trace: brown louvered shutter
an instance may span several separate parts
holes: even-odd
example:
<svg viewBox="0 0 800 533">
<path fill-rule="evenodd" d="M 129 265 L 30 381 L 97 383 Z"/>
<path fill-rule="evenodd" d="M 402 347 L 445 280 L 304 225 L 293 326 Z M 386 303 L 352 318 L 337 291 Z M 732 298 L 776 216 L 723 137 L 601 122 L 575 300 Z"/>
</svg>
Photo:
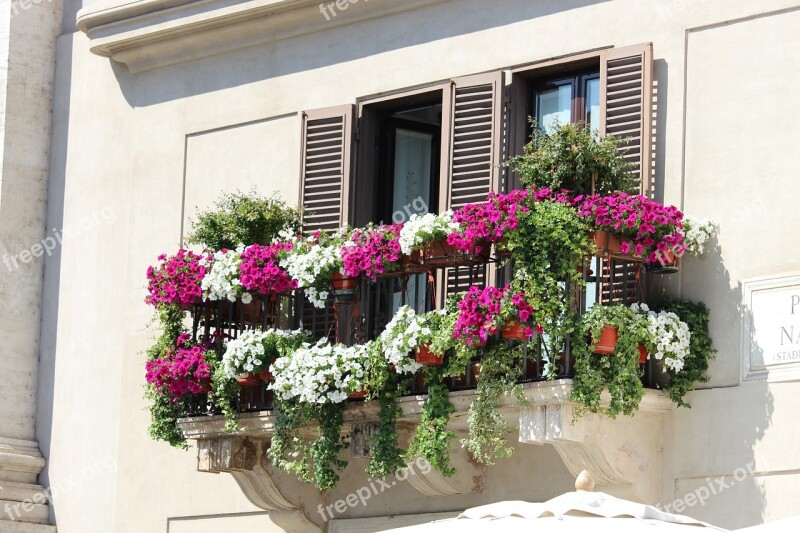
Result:
<svg viewBox="0 0 800 533">
<path fill-rule="evenodd" d="M 600 57 L 601 109 L 600 135 L 608 134 L 626 140 L 620 151 L 624 158 L 633 165 L 640 188 L 640 193 L 646 196 L 650 196 L 652 177 L 652 43 L 604 50 Z"/>
<path fill-rule="evenodd" d="M 497 191 L 499 184 L 499 170 L 502 136 L 503 72 L 499 71 L 482 75 L 456 79 L 452 81 L 450 148 L 450 174 L 447 181 L 447 207 L 456 209 L 470 203 L 483 202 L 490 191 Z"/>
<path fill-rule="evenodd" d="M 452 80 L 451 105 L 450 114 L 451 120 L 449 153 L 450 157 L 449 174 L 445 181 L 445 208 L 456 209 L 468 204 L 484 202 L 490 191 L 500 191 L 500 171 L 503 137 L 503 71 Z M 447 277 L 447 293 L 463 292 L 472 284 L 481 284 L 493 281 L 494 273 L 483 267 L 476 269 L 463 268 L 449 269 Z"/>
<path fill-rule="evenodd" d="M 636 179 L 639 185 L 639 193 L 649 197 L 651 193 L 652 171 L 652 44 L 647 43 L 627 47 L 604 50 L 600 55 L 601 105 L 600 135 L 610 134 L 625 141 L 620 148 L 620 153 L 633 167 Z M 628 304 L 640 300 L 644 292 L 643 285 L 645 281 L 641 265 L 618 259 L 602 259 L 600 267 L 600 302 L 607 305 L 621 303 Z"/>
<path fill-rule="evenodd" d="M 352 105 L 303 112 L 301 195 L 301 203 L 305 210 L 303 218 L 303 229 L 307 234 L 318 230 L 329 231 L 336 230 L 347 222 L 350 169 L 352 146 L 352 128 L 354 112 Z"/>
<path fill-rule="evenodd" d="M 336 107 L 304 112 L 302 126 L 301 204 L 304 208 L 303 219 L 303 232 L 309 234 L 318 231 L 334 231 L 347 223 L 353 130 L 354 105 Z M 302 307 L 302 326 L 316 337 L 336 337 L 332 327 L 334 319 L 333 306 L 329 305 L 324 309 L 318 309 L 305 301 Z"/>
</svg>

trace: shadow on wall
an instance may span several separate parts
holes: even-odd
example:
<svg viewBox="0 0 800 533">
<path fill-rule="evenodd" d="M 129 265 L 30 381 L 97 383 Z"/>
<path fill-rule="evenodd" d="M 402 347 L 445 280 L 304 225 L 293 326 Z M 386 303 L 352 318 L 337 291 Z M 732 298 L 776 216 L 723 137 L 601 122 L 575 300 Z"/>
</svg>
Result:
<svg viewBox="0 0 800 533">
<path fill-rule="evenodd" d="M 463 0 L 425 8 L 427 16 L 422 22 L 415 12 L 403 13 L 380 20 L 374 20 L 286 40 L 230 54 L 236 56 L 236 60 L 227 62 L 212 58 L 131 76 L 124 65 L 111 62 L 127 102 L 134 107 L 143 107 L 292 74 L 310 71 L 391 51 L 547 16 L 556 13 L 605 2 L 610 0 L 561 0 L 557 2 L 542 0 Z M 454 8 L 465 15 L 453 17 Z M 213 76 L 208 75 L 211 67 L 214 72 Z M 296 46 L 301 39 L 304 46 Z"/>
<path fill-rule="evenodd" d="M 684 298 L 706 302 L 710 310 L 710 335 L 717 352 L 707 372 L 711 382 L 699 386 L 697 391 L 686 396 L 694 408 L 677 410 L 674 454 L 676 464 L 675 497 L 671 511 L 686 514 L 724 528 L 735 529 L 759 524 L 765 520 L 766 496 L 764 485 L 759 482 L 765 464 L 756 455 L 757 446 L 773 423 L 774 397 L 766 381 L 741 382 L 742 368 L 741 329 L 745 321 L 752 320 L 750 311 L 743 303 L 741 281 L 733 287 L 730 273 L 725 266 L 721 249 L 715 237 L 703 256 L 687 258 L 683 263 L 681 273 L 681 293 Z"/>
</svg>

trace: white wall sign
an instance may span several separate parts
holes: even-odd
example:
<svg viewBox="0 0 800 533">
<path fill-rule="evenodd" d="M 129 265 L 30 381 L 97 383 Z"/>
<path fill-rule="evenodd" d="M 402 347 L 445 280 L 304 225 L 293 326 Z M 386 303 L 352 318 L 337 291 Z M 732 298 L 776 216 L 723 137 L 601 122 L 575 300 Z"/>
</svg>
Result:
<svg viewBox="0 0 800 533">
<path fill-rule="evenodd" d="M 771 381 L 780 380 L 800 379 L 800 276 L 745 282 L 743 286 L 744 297 L 742 350 L 743 354 L 743 378 L 746 380 L 767 378 Z"/>
</svg>

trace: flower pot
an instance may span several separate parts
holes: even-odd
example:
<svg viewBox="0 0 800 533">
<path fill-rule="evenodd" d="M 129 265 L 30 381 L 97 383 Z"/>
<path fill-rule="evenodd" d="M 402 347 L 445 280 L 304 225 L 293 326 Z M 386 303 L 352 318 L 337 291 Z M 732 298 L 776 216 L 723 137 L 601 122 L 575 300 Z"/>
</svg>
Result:
<svg viewBox="0 0 800 533">
<path fill-rule="evenodd" d="M 617 254 L 621 253 L 621 241 L 618 235 L 612 233 L 607 231 L 594 231 L 591 235 L 598 254 Z"/>
<path fill-rule="evenodd" d="M 415 251 L 408 255 L 402 255 L 399 263 L 400 267 L 399 269 L 401 273 L 406 273 L 410 274 L 423 273 L 428 271 L 428 268 L 422 265 L 422 255 L 420 251 Z"/>
<path fill-rule="evenodd" d="M 441 366 L 444 361 L 444 356 L 432 353 L 427 345 L 417 348 L 415 358 L 417 363 L 424 366 Z"/>
<path fill-rule="evenodd" d="M 367 392 L 363 390 L 348 394 L 348 399 L 355 400 L 361 400 L 366 398 L 367 394 Z"/>
<path fill-rule="evenodd" d="M 501 333 L 503 338 L 509 340 L 518 340 L 523 341 L 529 339 L 529 337 L 526 333 L 526 326 L 517 320 L 509 320 L 502 329 Z"/>
<path fill-rule="evenodd" d="M 202 389 L 201 393 L 206 394 L 208 394 L 212 392 L 212 384 L 210 379 L 203 379 L 200 384 L 202 388 Z"/>
<path fill-rule="evenodd" d="M 606 325 L 601 331 L 600 339 L 596 340 L 593 349 L 594 353 L 602 355 L 609 355 L 613 354 L 615 350 L 619 332 L 619 328 Z"/>
<path fill-rule="evenodd" d="M 258 376 L 261 381 L 266 382 L 270 382 L 274 381 L 274 377 L 270 370 L 266 369 L 268 370 L 263 370 L 259 372 L 258 371 Z"/>
<path fill-rule="evenodd" d="M 242 386 L 252 387 L 260 385 L 261 381 L 257 374 L 251 373 L 239 375 L 236 379 L 237 383 Z"/>
<path fill-rule="evenodd" d="M 442 268 L 450 266 L 457 266 L 473 264 L 485 263 L 490 256 L 491 250 L 491 245 L 488 241 L 482 240 L 477 242 L 476 245 L 481 250 L 474 254 L 466 253 L 447 243 L 447 238 L 428 243 L 422 253 L 422 262 L 430 268 Z"/>
<path fill-rule="evenodd" d="M 338 272 L 333 274 L 331 281 L 331 285 L 334 292 L 350 291 L 354 291 L 356 287 L 357 280 L 353 278 L 349 278 L 345 277 L 342 273 Z"/>
<path fill-rule="evenodd" d="M 671 250 L 664 252 L 656 252 L 660 259 L 655 263 L 647 264 L 646 268 L 648 272 L 659 274 L 668 274 L 677 273 L 679 270 L 679 262 L 680 258 L 675 256 L 674 252 Z"/>
<path fill-rule="evenodd" d="M 642 344 L 638 344 L 639 360 L 639 364 L 642 365 L 646 363 L 649 353 L 646 347 Z"/>
<path fill-rule="evenodd" d="M 486 347 L 487 345 L 487 341 L 482 339 L 478 338 L 478 340 L 473 340 L 471 347 L 477 349 L 482 349 Z"/>
</svg>

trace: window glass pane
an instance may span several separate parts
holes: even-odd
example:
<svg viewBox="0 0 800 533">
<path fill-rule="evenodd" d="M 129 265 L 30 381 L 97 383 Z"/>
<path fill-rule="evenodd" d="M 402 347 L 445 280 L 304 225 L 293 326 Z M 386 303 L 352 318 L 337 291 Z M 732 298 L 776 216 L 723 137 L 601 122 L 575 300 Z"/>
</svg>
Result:
<svg viewBox="0 0 800 533">
<path fill-rule="evenodd" d="M 565 84 L 552 89 L 547 89 L 537 93 L 537 100 L 536 104 L 537 114 L 536 120 L 540 128 L 547 132 L 551 132 L 556 124 L 562 125 L 571 123 L 572 119 L 572 84 Z"/>
<path fill-rule="evenodd" d="M 599 129 L 600 121 L 600 82 L 599 78 L 596 78 L 587 80 L 586 85 L 586 112 L 587 122 L 593 132 Z"/>
<path fill-rule="evenodd" d="M 395 219 L 407 220 L 410 206 L 418 207 L 422 203 L 428 207 L 427 212 L 435 209 L 431 204 L 430 194 L 433 145 L 434 138 L 432 134 L 406 129 L 398 128 L 396 132 L 393 199 L 392 204 L 393 213 L 404 215 Z M 425 276 L 411 276 L 408 281 L 405 302 L 418 312 L 424 312 L 426 283 Z M 394 292 L 391 312 L 389 316 L 393 316 L 402 304 L 402 293 Z M 417 214 L 424 214 L 413 210 Z"/>
</svg>

